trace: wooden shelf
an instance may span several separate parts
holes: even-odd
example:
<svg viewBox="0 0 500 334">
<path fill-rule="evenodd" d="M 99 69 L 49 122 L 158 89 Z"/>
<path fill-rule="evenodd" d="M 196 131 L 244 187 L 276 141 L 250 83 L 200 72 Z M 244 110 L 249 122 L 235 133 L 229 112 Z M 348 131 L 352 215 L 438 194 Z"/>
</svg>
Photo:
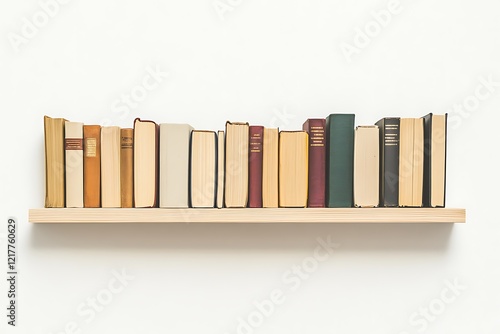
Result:
<svg viewBox="0 0 500 334">
<path fill-rule="evenodd" d="M 466 223 L 466 210 L 449 208 L 262 208 L 256 209 L 252 208 L 230 209 L 176 209 L 142 208 L 43 208 L 43 209 L 29 209 L 29 221 L 33 223 L 305 223 L 440 223 Z"/>
</svg>

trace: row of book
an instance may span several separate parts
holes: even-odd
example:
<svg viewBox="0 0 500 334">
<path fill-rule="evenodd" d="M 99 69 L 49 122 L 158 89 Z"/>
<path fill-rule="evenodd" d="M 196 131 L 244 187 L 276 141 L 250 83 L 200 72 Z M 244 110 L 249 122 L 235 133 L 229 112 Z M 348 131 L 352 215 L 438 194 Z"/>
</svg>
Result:
<svg viewBox="0 0 500 334">
<path fill-rule="evenodd" d="M 332 114 L 325 118 L 307 119 L 301 131 L 287 131 L 235 122 L 226 122 L 225 130 L 216 131 L 196 130 L 187 124 L 158 123 L 135 119 L 133 128 L 91 125 L 45 116 L 46 207 L 97 207 L 226 208 L 321 207 L 445 207 L 447 115 L 427 115 L 421 118 L 385 118 L 372 125 L 355 127 L 355 114 Z"/>
</svg>

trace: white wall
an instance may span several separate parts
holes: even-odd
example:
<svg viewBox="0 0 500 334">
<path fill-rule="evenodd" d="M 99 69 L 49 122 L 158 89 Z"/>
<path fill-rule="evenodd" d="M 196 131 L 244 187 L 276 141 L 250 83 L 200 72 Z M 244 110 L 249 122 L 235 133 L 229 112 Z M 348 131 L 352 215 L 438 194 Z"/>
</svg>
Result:
<svg viewBox="0 0 500 334">
<path fill-rule="evenodd" d="M 401 0 L 398 6 L 385 1 L 253 0 L 219 0 L 233 9 L 219 16 L 212 0 L 196 1 L 69 1 L 42 27 L 21 42 L 18 53 L 9 39 L 21 38 L 25 18 L 32 22 L 34 14 L 43 25 L 38 0 L 24 1 L 3 1 L 0 5 L 0 109 L 2 113 L 1 205 L 1 248 L 5 250 L 5 218 L 15 215 L 19 222 L 19 327 L 7 333 L 61 333 L 73 321 L 83 333 L 237 333 L 238 318 L 259 320 L 254 302 L 268 299 L 274 288 L 284 292 L 284 300 L 259 328 L 244 328 L 240 333 L 299 333 L 312 332 L 404 334 L 424 333 L 497 333 L 500 329 L 499 221 L 497 211 L 500 82 L 499 3 L 493 0 L 463 1 Z M 419 117 L 429 112 L 450 113 L 447 206 L 467 208 L 467 224 L 447 225 L 140 225 L 33 225 L 27 222 L 28 209 L 44 206 L 43 114 L 89 123 L 109 123 L 130 127 L 135 116 L 162 122 L 187 122 L 199 129 L 221 129 L 227 119 L 297 130 L 307 117 L 322 117 L 335 112 L 354 112 L 357 124 L 371 124 L 384 116 Z M 92 320 L 85 305 L 79 314 L 76 309 L 90 297 L 109 297 L 104 290 L 113 279 L 113 269 L 136 277 Z M 348 61 L 340 47 L 346 43 L 355 46 L 356 27 L 377 29 L 372 12 L 389 8 L 393 9 L 389 23 Z M 304 280 L 288 271 L 313 255 L 319 238 L 328 239 L 341 245 Z M 170 74 L 135 107 L 126 109 L 119 97 L 139 88 L 150 67 Z M 454 280 L 466 287 L 456 296 L 445 288 Z M 452 106 L 469 103 L 470 112 L 457 113 Z M 2 306 L 6 304 L 6 281 L 0 283 Z M 489 92 L 481 82 L 490 76 L 495 83 Z M 431 306 L 428 320 L 419 314 Z M 2 328 L 7 323 L 2 310 Z"/>
</svg>

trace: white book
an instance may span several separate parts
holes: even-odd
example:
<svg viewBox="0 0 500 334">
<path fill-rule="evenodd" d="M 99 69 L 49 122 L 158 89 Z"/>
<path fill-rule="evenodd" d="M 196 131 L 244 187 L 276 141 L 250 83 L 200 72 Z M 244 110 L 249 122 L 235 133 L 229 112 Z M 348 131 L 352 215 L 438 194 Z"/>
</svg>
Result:
<svg viewBox="0 0 500 334">
<path fill-rule="evenodd" d="M 101 127 L 101 205 L 103 208 L 110 207 L 121 207 L 121 174 L 120 170 L 121 136 L 120 138 L 121 131 L 120 127 L 117 126 Z"/>
<path fill-rule="evenodd" d="M 354 203 L 356 207 L 376 207 L 379 203 L 379 130 L 378 126 L 358 126 L 355 131 L 354 156 L 353 187 Z"/>
<path fill-rule="evenodd" d="M 65 160 L 66 182 L 66 207 L 81 208 L 83 207 L 83 123 L 77 122 L 65 122 Z"/>
<path fill-rule="evenodd" d="M 225 173 L 224 175 L 225 167 L 225 138 L 223 130 L 218 130 L 218 136 L 217 141 L 218 147 L 217 152 L 218 156 L 217 171 L 217 202 L 216 204 L 217 208 L 223 208 L 224 206 L 223 199 L 224 201 L 224 181 Z"/>
</svg>

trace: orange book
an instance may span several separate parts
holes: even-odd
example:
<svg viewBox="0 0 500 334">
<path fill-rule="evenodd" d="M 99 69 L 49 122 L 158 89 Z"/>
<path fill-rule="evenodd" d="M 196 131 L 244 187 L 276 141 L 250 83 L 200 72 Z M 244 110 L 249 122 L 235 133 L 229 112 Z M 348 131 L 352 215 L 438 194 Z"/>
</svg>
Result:
<svg viewBox="0 0 500 334">
<path fill-rule="evenodd" d="M 84 163 L 84 208 L 97 208 L 101 206 L 101 199 L 100 195 L 101 187 L 101 140 L 101 126 L 97 125 L 83 125 Z"/>
<path fill-rule="evenodd" d="M 120 165 L 121 173 L 120 171 L 121 179 L 121 207 L 126 208 L 133 208 L 133 198 L 134 194 L 133 189 L 133 135 L 134 137 L 133 129 L 129 128 L 121 129 L 121 146 Z"/>
</svg>

